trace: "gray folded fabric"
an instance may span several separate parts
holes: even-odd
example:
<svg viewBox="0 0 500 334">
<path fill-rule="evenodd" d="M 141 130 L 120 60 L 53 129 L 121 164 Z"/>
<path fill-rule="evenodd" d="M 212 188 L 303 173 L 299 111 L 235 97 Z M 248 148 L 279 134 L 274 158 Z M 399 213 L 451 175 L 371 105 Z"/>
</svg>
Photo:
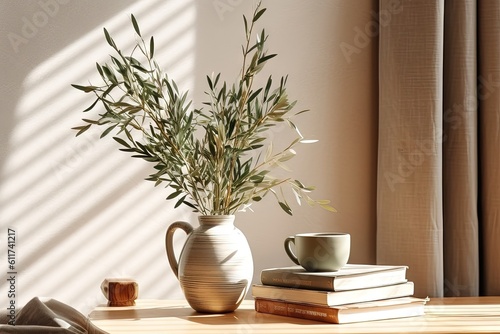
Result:
<svg viewBox="0 0 500 334">
<path fill-rule="evenodd" d="M 92 324 L 88 318 L 73 308 L 65 304 L 53 299 L 43 301 L 36 297 L 31 300 L 17 313 L 16 318 L 15 326 L 7 324 L 7 319 L 4 314 L 0 319 L 3 324 L 0 324 L 0 334 L 18 334 L 20 333 L 33 334 L 107 334 L 107 332 L 101 330 Z"/>
</svg>

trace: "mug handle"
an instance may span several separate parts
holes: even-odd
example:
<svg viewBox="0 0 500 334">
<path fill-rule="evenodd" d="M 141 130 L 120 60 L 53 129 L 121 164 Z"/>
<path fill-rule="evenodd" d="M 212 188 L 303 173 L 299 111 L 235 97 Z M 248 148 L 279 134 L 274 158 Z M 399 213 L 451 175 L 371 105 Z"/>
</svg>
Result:
<svg viewBox="0 0 500 334">
<path fill-rule="evenodd" d="M 297 257 L 293 252 L 291 248 L 291 246 L 292 242 L 295 246 L 295 237 L 293 236 L 289 236 L 291 237 L 287 237 L 284 242 L 284 247 L 286 252 L 289 257 L 295 264 L 300 265 L 300 264 Z"/>
<path fill-rule="evenodd" d="M 174 232 L 178 229 L 182 229 L 188 236 L 194 229 L 189 223 L 182 221 L 178 221 L 171 224 L 166 231 L 165 242 L 167 258 L 171 268 L 176 277 L 178 278 L 178 262 L 175 255 L 173 244 L 173 240 Z"/>
</svg>

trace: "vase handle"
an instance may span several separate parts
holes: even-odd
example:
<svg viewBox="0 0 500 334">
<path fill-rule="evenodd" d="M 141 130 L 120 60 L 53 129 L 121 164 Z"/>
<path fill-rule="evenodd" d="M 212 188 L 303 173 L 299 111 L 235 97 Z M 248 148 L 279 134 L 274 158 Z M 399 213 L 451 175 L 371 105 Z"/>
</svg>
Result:
<svg viewBox="0 0 500 334">
<path fill-rule="evenodd" d="M 188 236 L 194 229 L 189 223 L 182 221 L 178 221 L 171 224 L 168 228 L 166 233 L 165 242 L 167 257 L 171 268 L 176 277 L 178 278 L 178 260 L 176 259 L 173 244 L 173 240 L 174 232 L 178 229 L 182 229 Z"/>
<path fill-rule="evenodd" d="M 294 236 L 290 236 L 285 239 L 284 246 L 286 252 L 289 257 L 292 261 L 298 265 L 300 265 L 300 264 L 297 257 L 294 253 L 291 248 L 291 246 L 292 242 L 295 246 L 295 238 Z"/>
</svg>

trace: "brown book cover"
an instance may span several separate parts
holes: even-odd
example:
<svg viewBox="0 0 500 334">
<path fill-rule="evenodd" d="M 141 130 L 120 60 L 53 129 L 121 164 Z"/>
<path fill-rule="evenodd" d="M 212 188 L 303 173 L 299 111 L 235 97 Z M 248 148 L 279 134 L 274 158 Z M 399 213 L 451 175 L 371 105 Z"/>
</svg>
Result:
<svg viewBox="0 0 500 334">
<path fill-rule="evenodd" d="M 297 318 L 324 322 L 336 324 L 340 324 L 390 319 L 419 316 L 424 314 L 424 305 L 428 300 L 411 297 L 398 298 L 362 303 L 357 303 L 331 307 L 320 306 L 312 304 L 293 303 L 284 301 L 258 298 L 255 299 L 255 309 L 257 312 Z"/>
</svg>

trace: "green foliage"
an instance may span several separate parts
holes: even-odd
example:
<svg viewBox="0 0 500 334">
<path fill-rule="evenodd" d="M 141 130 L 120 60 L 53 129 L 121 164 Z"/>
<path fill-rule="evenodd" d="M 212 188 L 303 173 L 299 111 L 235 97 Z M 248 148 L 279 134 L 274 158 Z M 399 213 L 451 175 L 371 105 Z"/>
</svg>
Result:
<svg viewBox="0 0 500 334">
<path fill-rule="evenodd" d="M 136 19 L 132 14 L 131 19 L 138 40 L 130 56 L 124 55 L 105 28 L 104 33 L 107 42 L 116 52 L 109 64 L 95 64 L 104 83 L 99 86 L 71 85 L 76 89 L 95 95 L 96 99 L 84 112 L 91 110 L 101 101 L 105 111 L 95 120 L 83 118 L 84 124 L 73 128 L 79 136 L 94 125 L 104 127 L 101 138 L 115 132 L 114 140 L 121 146 L 121 151 L 128 152 L 134 157 L 144 159 L 154 165 L 154 171 L 147 179 L 158 185 L 163 184 L 173 191 L 166 198 L 176 201 L 175 207 L 185 205 L 204 215 L 233 214 L 271 193 L 275 196 L 281 208 L 291 216 L 292 211 L 281 189 L 285 185 L 289 186 L 299 203 L 304 198 L 309 205 L 317 204 L 330 211 L 335 211 L 326 200 L 314 200 L 307 194 L 314 189 L 305 186 L 297 180 L 273 177 L 270 172 L 276 168 L 286 168 L 283 163 L 295 156 L 294 147 L 304 140 L 295 124 L 291 120 L 291 111 L 295 104 L 288 99 L 286 88 L 286 77 L 280 79 L 276 86 L 270 76 L 263 87 L 253 87 L 254 78 L 275 54 L 268 54 L 264 47 L 268 37 L 263 29 L 255 43 L 251 42 L 255 22 L 263 15 L 266 9 L 261 9 L 259 3 L 250 22 L 244 17 L 245 43 L 242 47 L 243 61 L 240 80 L 232 85 L 220 81 L 220 74 L 206 77 L 209 89 L 206 93 L 208 100 L 201 109 L 191 108 L 191 102 L 187 101 L 187 92 L 180 92 L 175 82 L 164 73 L 154 58 L 154 40 L 152 36 L 147 44 L 142 36 Z M 274 152 L 272 144 L 264 134 L 279 123 L 286 123 L 297 136 L 285 149 Z M 146 61 L 141 62 L 135 57 L 136 52 Z"/>
</svg>

